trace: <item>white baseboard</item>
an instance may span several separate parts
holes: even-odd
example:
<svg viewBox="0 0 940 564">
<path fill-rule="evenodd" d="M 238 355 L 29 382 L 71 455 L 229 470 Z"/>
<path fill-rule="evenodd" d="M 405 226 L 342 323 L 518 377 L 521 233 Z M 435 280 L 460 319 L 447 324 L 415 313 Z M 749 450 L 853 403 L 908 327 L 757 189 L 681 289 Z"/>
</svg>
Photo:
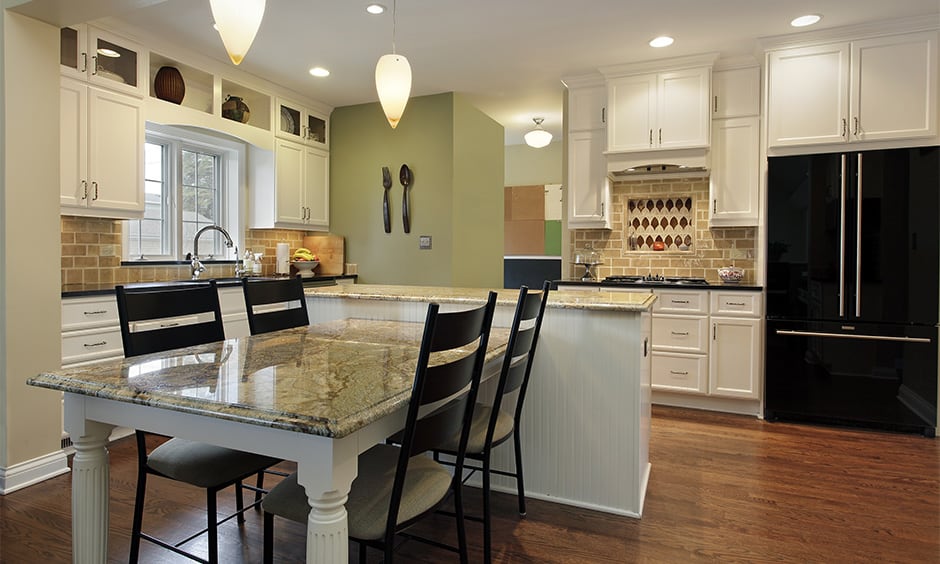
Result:
<svg viewBox="0 0 940 564">
<path fill-rule="evenodd" d="M 70 471 L 66 454 L 62 451 L 57 451 L 32 460 L 14 465 L 7 468 L 0 468 L 0 495 L 5 495 L 56 476 L 61 475 Z"/>
</svg>

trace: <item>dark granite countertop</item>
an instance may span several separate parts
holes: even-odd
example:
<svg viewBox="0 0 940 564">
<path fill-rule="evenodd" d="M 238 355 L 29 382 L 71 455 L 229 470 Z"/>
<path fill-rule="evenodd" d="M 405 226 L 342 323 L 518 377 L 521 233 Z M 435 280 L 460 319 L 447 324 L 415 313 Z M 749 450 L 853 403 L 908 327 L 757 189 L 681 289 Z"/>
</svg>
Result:
<svg viewBox="0 0 940 564">
<path fill-rule="evenodd" d="M 606 289 L 627 289 L 632 288 L 651 289 L 708 290 L 713 289 L 749 291 L 762 291 L 764 286 L 745 284 L 729 284 L 718 282 L 703 284 L 690 283 L 678 284 L 655 282 L 639 282 L 623 284 L 606 284 L 600 281 L 582 281 L 578 279 L 571 280 L 557 280 L 553 281 L 553 287 L 557 288 L 557 284 L 600 287 Z"/>
<path fill-rule="evenodd" d="M 61 294 L 63 298 L 90 296 L 113 294 L 117 283 L 63 284 Z M 304 280 L 305 287 L 311 287 L 335 284 L 338 279 L 357 279 L 358 275 L 337 275 L 315 276 Z M 218 287 L 236 286 L 241 284 L 241 278 L 230 277 L 226 278 L 215 278 Z M 176 281 L 147 281 L 122 283 L 129 286 L 138 285 L 156 285 L 186 281 L 184 280 Z M 274 277 L 259 277 L 263 278 L 276 278 Z M 212 278 L 205 278 L 204 281 Z"/>
</svg>

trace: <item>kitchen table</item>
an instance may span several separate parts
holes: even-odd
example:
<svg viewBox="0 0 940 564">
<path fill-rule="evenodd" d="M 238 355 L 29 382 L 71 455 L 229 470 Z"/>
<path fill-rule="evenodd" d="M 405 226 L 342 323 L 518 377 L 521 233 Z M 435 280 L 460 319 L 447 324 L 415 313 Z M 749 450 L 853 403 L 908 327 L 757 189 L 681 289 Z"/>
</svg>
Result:
<svg viewBox="0 0 940 564">
<path fill-rule="evenodd" d="M 123 426 L 296 461 L 299 482 L 304 486 L 311 507 L 307 529 L 307 562 L 346 564 L 348 557 L 348 531 L 345 504 L 351 483 L 357 474 L 357 455 L 403 427 L 424 324 L 420 322 L 343 319 L 292 329 L 41 374 L 29 380 L 29 384 L 65 392 L 65 425 L 75 447 L 72 486 L 73 561 L 77 563 L 103 563 L 107 560 L 109 482 L 107 440 L 112 427 Z M 488 345 L 486 375 L 496 374 L 509 337 L 506 328 L 494 328 Z"/>
</svg>

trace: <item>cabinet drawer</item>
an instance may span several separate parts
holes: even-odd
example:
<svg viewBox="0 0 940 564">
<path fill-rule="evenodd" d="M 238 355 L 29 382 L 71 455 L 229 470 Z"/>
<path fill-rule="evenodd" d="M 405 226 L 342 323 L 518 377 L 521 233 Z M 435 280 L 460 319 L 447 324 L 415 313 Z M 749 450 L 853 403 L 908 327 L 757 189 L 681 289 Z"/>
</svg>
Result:
<svg viewBox="0 0 940 564">
<path fill-rule="evenodd" d="M 690 353 L 707 353 L 708 331 L 707 318 L 687 316 L 672 316 L 654 315 L 652 329 L 652 343 L 654 351 L 665 350 Z"/>
<path fill-rule="evenodd" d="M 62 300 L 62 331 L 80 330 L 89 328 L 112 326 L 117 327 L 119 323 L 116 300 L 113 295 L 77 298 L 67 298 Z"/>
<path fill-rule="evenodd" d="M 74 331 L 62 334 L 62 366 L 66 365 L 93 360 L 106 358 L 119 357 L 123 356 L 123 348 L 121 334 L 119 327 L 112 328 Z"/>
<path fill-rule="evenodd" d="M 708 291 L 659 290 L 653 292 L 660 298 L 653 304 L 653 313 L 669 313 L 686 314 L 691 313 L 708 314 Z"/>
<path fill-rule="evenodd" d="M 711 290 L 711 313 L 714 315 L 731 316 L 754 317 L 761 317 L 762 313 L 762 293 L 758 292 L 747 292 L 719 290 Z"/>
<path fill-rule="evenodd" d="M 707 392 L 708 361 L 706 356 L 675 353 L 663 353 L 653 352 L 651 383 L 653 389 L 667 391 L 703 394 Z"/>
</svg>

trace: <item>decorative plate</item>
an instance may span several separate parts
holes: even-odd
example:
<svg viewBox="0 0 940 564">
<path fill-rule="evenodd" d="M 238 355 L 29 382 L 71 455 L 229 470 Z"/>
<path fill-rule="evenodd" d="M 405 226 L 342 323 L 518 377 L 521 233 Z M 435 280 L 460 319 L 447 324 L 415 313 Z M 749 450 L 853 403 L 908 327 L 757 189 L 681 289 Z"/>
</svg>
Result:
<svg viewBox="0 0 940 564">
<path fill-rule="evenodd" d="M 286 108 L 282 106 L 280 114 L 281 118 L 280 126 L 282 131 L 295 135 L 297 135 L 298 131 L 292 115 L 290 111 Z"/>
</svg>

